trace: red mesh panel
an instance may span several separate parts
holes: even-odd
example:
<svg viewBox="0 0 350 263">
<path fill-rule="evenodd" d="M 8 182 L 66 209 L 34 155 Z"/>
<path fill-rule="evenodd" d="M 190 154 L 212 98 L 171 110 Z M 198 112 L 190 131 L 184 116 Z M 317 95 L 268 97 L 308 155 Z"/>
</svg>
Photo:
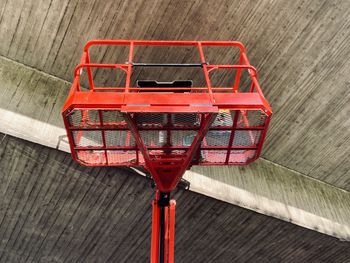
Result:
<svg viewBox="0 0 350 263">
<path fill-rule="evenodd" d="M 231 135 L 231 131 L 227 130 L 218 130 L 212 131 L 214 130 L 209 130 L 202 143 L 202 146 L 224 146 L 228 147 Z"/>
<path fill-rule="evenodd" d="M 105 151 L 99 150 L 77 150 L 76 152 L 78 160 L 85 164 L 90 165 L 104 165 L 106 164 Z"/>
<path fill-rule="evenodd" d="M 133 136 L 130 131 L 122 130 L 106 130 L 105 132 L 104 130 L 105 136 L 106 147 L 107 146 L 135 146 L 135 141 Z"/>
<path fill-rule="evenodd" d="M 221 110 L 217 115 L 217 116 L 213 122 L 211 126 L 212 127 L 230 126 L 232 126 L 234 117 L 234 114 L 236 111 L 225 110 Z"/>
<path fill-rule="evenodd" d="M 251 127 L 262 126 L 265 124 L 266 120 L 266 116 L 262 111 L 258 110 L 241 110 L 240 113 L 237 123 L 237 127 Z"/>
<path fill-rule="evenodd" d="M 85 163 L 105 165 L 144 165 L 144 159 L 139 149 L 136 155 L 137 146 L 133 135 L 129 128 L 124 116 L 119 110 L 73 110 L 68 117 L 69 124 L 73 128 L 72 133 L 74 144 L 80 150 L 85 148 L 90 150 L 77 153 L 77 158 Z M 193 159 L 196 164 L 238 164 L 247 162 L 256 157 L 266 119 L 266 115 L 261 110 L 220 110 L 200 145 L 200 156 Z M 200 127 L 201 115 L 192 113 L 187 114 L 171 113 L 133 113 L 133 117 L 139 130 L 141 140 L 148 149 L 150 155 L 154 158 L 177 156 L 183 156 L 191 145 Z"/>
<path fill-rule="evenodd" d="M 102 110 L 101 113 L 103 121 L 103 124 L 107 126 L 114 126 L 127 127 L 127 124 L 124 118 L 124 117 L 120 111 L 114 110 Z"/>
<path fill-rule="evenodd" d="M 139 127 L 158 127 L 163 126 L 167 124 L 167 115 L 162 113 L 142 113 L 144 114 L 139 113 L 135 113 L 134 116 L 136 122 Z"/>
<path fill-rule="evenodd" d="M 72 111 L 70 115 L 68 117 L 68 121 L 71 127 L 80 127 L 82 124 L 82 110 L 75 110 L 73 111 Z"/>
<path fill-rule="evenodd" d="M 230 152 L 229 163 L 236 164 L 234 163 L 239 163 L 243 164 L 252 159 L 255 157 L 256 151 L 254 150 L 233 150 Z"/>
<path fill-rule="evenodd" d="M 108 150 L 107 153 L 108 163 L 112 165 L 113 164 L 119 165 L 122 164 L 128 164 L 132 163 L 135 164 L 136 162 L 136 151 L 126 151 L 112 150 Z"/>
<path fill-rule="evenodd" d="M 195 131 L 189 130 L 191 131 L 184 130 L 176 130 L 171 132 L 171 144 L 174 146 L 183 146 L 188 147 L 192 144 L 193 140 L 197 134 L 197 132 Z"/>
<path fill-rule="evenodd" d="M 177 113 L 175 114 L 171 114 L 171 121 L 175 127 L 191 127 L 193 126 L 198 127 L 200 123 L 200 119 L 199 114 L 185 114 Z"/>
<path fill-rule="evenodd" d="M 258 145 L 260 139 L 261 131 L 257 130 L 236 130 L 234 133 L 234 139 L 233 146 L 257 146 L 257 143 Z"/>
<path fill-rule="evenodd" d="M 206 164 L 217 164 L 219 163 L 224 164 L 226 159 L 227 154 L 227 150 L 205 150 L 201 151 L 201 158 L 200 156 L 201 163 Z"/>
<path fill-rule="evenodd" d="M 78 131 L 73 131 L 73 135 L 75 146 L 81 147 L 96 146 L 103 146 L 102 136 L 102 132 L 97 130 L 97 131 L 80 130 Z"/>
</svg>

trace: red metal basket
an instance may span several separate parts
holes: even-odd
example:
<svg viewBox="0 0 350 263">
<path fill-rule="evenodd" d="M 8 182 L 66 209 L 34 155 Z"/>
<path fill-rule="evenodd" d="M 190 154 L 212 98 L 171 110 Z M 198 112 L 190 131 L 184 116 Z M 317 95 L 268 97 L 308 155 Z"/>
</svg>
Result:
<svg viewBox="0 0 350 263">
<path fill-rule="evenodd" d="M 163 192 L 167 192 L 174 188 L 186 169 L 193 165 L 246 165 L 259 157 L 266 134 L 272 111 L 262 92 L 257 79 L 256 69 L 249 64 L 244 47 L 240 42 L 228 41 L 155 41 L 93 40 L 86 44 L 80 64 L 76 67 L 74 81 L 62 112 L 73 158 L 83 165 L 96 166 L 144 166 L 151 172 L 159 189 Z M 206 83 L 203 87 L 131 87 L 131 76 L 135 67 L 200 67 Z M 134 49 L 138 46 L 188 46 L 197 48 L 201 63 L 193 64 L 138 63 L 133 61 Z M 128 61 L 123 64 L 90 63 L 89 47 L 102 45 L 117 45 L 129 47 Z M 209 46 L 233 47 L 240 51 L 238 64 L 213 65 L 205 60 L 204 48 Z M 93 71 L 97 68 L 115 68 L 125 72 L 125 85 L 121 87 L 99 87 L 95 85 Z M 211 73 L 224 69 L 235 69 L 233 85 L 229 87 L 216 87 L 212 85 Z M 245 92 L 241 91 L 242 82 L 241 77 L 243 72 L 247 72 L 251 82 Z M 88 87 L 84 89 L 80 83 L 83 70 L 87 73 Z"/>
<path fill-rule="evenodd" d="M 152 174 L 158 190 L 154 202 L 153 200 L 151 263 L 174 262 L 175 208 L 175 201 L 170 201 L 170 191 L 174 189 L 185 171 L 192 165 L 246 165 L 259 157 L 266 134 L 272 111 L 261 90 L 258 82 L 255 68 L 250 65 L 246 55 L 244 46 L 239 42 L 227 41 L 157 41 L 93 40 L 86 44 L 80 63 L 76 68 L 74 81 L 62 112 L 73 158 L 83 165 L 96 166 L 143 166 Z M 158 67 L 201 68 L 205 85 L 199 87 L 190 85 L 191 81 L 159 83 L 155 81 L 138 83 L 137 88 L 132 83 L 132 72 L 137 67 Z M 142 46 L 183 46 L 197 49 L 201 63 L 142 63 L 133 61 L 135 48 Z M 91 63 L 89 51 L 90 46 L 123 46 L 129 48 L 128 61 L 123 64 Z M 239 50 L 238 64 L 209 64 L 204 53 L 204 47 L 233 47 Z M 95 81 L 94 69 L 107 69 L 120 69 L 125 75 L 125 85 L 116 87 L 98 86 Z M 222 70 L 234 70 L 232 85 L 224 87 L 214 85 L 212 73 Z M 87 83 L 81 84 L 82 72 L 86 72 Z M 249 81 L 241 76 L 247 73 Z"/>
</svg>

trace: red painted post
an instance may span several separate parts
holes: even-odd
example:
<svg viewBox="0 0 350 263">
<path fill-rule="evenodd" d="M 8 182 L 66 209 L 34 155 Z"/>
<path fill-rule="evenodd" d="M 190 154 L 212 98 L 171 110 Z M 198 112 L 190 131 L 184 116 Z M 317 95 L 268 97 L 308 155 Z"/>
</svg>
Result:
<svg viewBox="0 0 350 263">
<path fill-rule="evenodd" d="M 159 263 L 159 247 L 160 217 L 160 210 L 158 204 L 158 196 L 159 194 L 157 190 L 156 197 L 152 203 L 152 230 L 151 249 L 151 256 L 150 263 Z"/>
<path fill-rule="evenodd" d="M 169 215 L 169 251 L 168 255 L 169 255 L 168 259 L 169 259 L 168 263 L 174 263 L 175 237 L 175 214 L 176 202 L 175 200 L 171 200 L 170 202 Z"/>
</svg>

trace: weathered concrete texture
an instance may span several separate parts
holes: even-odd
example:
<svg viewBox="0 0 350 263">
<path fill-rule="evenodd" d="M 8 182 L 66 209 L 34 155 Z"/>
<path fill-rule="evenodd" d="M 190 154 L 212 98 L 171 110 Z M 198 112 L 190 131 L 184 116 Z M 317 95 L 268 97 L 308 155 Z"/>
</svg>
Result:
<svg viewBox="0 0 350 263">
<path fill-rule="evenodd" d="M 1 91 L 0 100 L 0 108 L 14 113 L 58 127 L 64 127 L 61 115 L 61 109 L 66 98 L 71 84 L 60 79 L 51 76 L 42 72 L 34 70 L 4 58 L 0 58 L 0 79 L 1 83 L 0 87 Z M 15 124 L 17 119 L 12 119 Z"/>
<path fill-rule="evenodd" d="M 3 36 L 0 45 L 0 55 L 10 58 L 71 82 L 73 69 L 79 59 L 83 45 L 88 40 L 93 38 L 160 39 L 204 39 L 239 40 L 247 45 L 248 54 L 253 65 L 258 67 L 261 84 L 275 111 L 263 156 L 269 160 L 345 189 L 350 189 L 350 126 L 349 117 L 350 109 L 350 95 L 348 88 L 350 82 L 349 63 L 350 18 L 349 14 L 350 4 L 349 0 L 275 1 L 220 1 L 216 0 L 202 1 L 136 1 L 86 1 L 27 1 L 16 0 L 0 2 L 0 35 Z M 120 59 L 125 61 L 121 54 L 112 50 L 100 49 L 100 53 L 93 58 L 108 60 Z M 162 52 L 143 52 L 140 59 L 158 58 L 161 62 L 169 56 L 166 50 Z M 224 50 L 215 52 L 216 61 L 230 61 L 232 53 Z M 188 58 L 188 52 L 176 53 L 180 60 Z"/>
<path fill-rule="evenodd" d="M 265 160 L 261 159 L 246 167 L 235 167 L 231 166 L 214 167 L 194 166 L 190 171 L 185 174 L 184 178 L 191 182 L 191 190 L 203 194 L 265 214 L 291 222 L 295 224 L 350 241 L 350 193 L 332 186 L 296 173 L 283 167 L 278 166 Z"/>
<path fill-rule="evenodd" d="M 148 262 L 150 244 L 151 202 L 154 193 L 147 180 L 126 169 L 85 168 L 73 163 L 69 154 L 8 136 L 0 135 L 0 142 L 0 207 L 0 262 Z M 341 242 L 335 238 L 266 216 L 188 191 L 178 190 L 174 194 L 177 200 L 176 261 L 181 263 L 194 262 L 346 262 L 350 256 L 349 242 Z"/>
<path fill-rule="evenodd" d="M 0 117 L 1 121 L 0 128 L 0 132 L 11 134 L 11 135 L 62 150 L 69 151 L 69 146 L 67 142 L 67 138 L 60 112 L 70 86 L 70 83 L 60 80 L 42 72 L 36 71 L 22 65 L 0 57 L 0 88 L 1 92 L 0 97 Z"/>
<path fill-rule="evenodd" d="M 272 216 L 343 239 L 350 240 L 350 223 L 348 219 L 350 215 L 350 209 L 349 192 L 343 191 L 317 181 L 313 180 L 282 167 L 277 166 L 265 160 L 259 160 L 258 162 L 247 167 L 195 167 L 185 176 L 191 183 L 191 190 L 237 205 Z M 5 59 L 0 59 L 0 79 L 4 79 L 4 89 L 0 101 L 4 108 L 0 107 L 1 132 L 54 148 L 69 152 L 67 140 L 59 112 L 69 86 L 69 84 L 58 79 Z M 37 88 L 29 89 L 24 83 L 36 83 L 29 85 Z M 47 95 L 49 91 L 55 92 L 53 96 Z M 14 72 L 21 72 L 16 76 Z"/>
</svg>

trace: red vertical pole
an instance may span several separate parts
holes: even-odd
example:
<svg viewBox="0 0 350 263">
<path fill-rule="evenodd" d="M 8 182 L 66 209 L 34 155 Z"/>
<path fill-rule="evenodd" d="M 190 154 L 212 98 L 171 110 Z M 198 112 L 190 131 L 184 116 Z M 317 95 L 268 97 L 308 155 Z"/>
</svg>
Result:
<svg viewBox="0 0 350 263">
<path fill-rule="evenodd" d="M 164 207 L 165 211 L 164 224 L 165 228 L 164 235 L 164 262 L 168 263 L 169 249 L 169 207 Z"/>
<path fill-rule="evenodd" d="M 170 263 L 174 263 L 174 254 L 175 222 L 175 214 L 176 200 L 170 200 L 169 206 L 163 207 L 164 211 L 164 236 L 161 236 L 161 232 L 160 228 L 161 222 L 160 223 L 161 218 L 160 213 L 161 215 L 161 210 L 158 202 L 159 198 L 159 191 L 156 192 L 156 197 L 153 201 L 152 206 L 152 228 L 151 251 L 151 256 L 150 263 L 157 263 L 161 262 Z M 164 241 L 164 253 L 160 253 L 160 241 L 161 237 Z M 159 258 L 160 254 L 164 255 L 163 261 Z"/>
<path fill-rule="evenodd" d="M 241 114 L 239 110 L 235 110 L 234 112 L 234 116 L 232 116 L 232 111 L 230 111 L 231 115 L 231 117 L 233 120 L 233 122 L 230 136 L 229 141 L 229 143 L 226 157 L 225 164 L 228 164 L 230 158 L 231 150 L 234 141 L 235 133 L 239 116 Z"/>
<path fill-rule="evenodd" d="M 175 235 L 175 212 L 176 202 L 175 200 L 171 200 L 170 202 L 169 215 L 169 235 L 168 254 L 168 263 L 174 263 L 174 253 Z"/>
<path fill-rule="evenodd" d="M 87 70 L 87 72 L 89 84 L 90 86 L 90 90 L 94 91 L 94 87 L 93 76 L 91 68 L 88 65 Z M 90 53 L 86 52 L 86 63 L 89 64 L 90 64 L 90 59 L 89 54 Z"/>
<path fill-rule="evenodd" d="M 127 69 L 126 84 L 125 86 L 126 88 L 125 92 L 129 92 L 130 85 L 131 81 L 132 65 L 133 56 L 134 52 L 134 42 L 131 42 L 130 45 L 128 61 Z"/>
<path fill-rule="evenodd" d="M 236 74 L 234 83 L 233 92 L 236 93 L 238 92 L 239 85 L 241 73 L 241 69 L 239 67 L 236 72 Z M 242 65 L 243 59 L 242 53 L 241 52 L 239 59 L 239 65 Z"/>
<path fill-rule="evenodd" d="M 101 130 L 102 135 L 102 139 L 104 150 L 104 155 L 106 160 L 105 161 L 105 162 L 108 166 L 108 158 L 107 151 L 106 147 L 107 147 L 106 143 L 105 130 Z M 98 110 L 99 117 L 100 121 L 100 125 L 103 126 L 104 126 L 103 115 L 101 111 L 102 110 Z"/>
<path fill-rule="evenodd" d="M 211 100 L 213 102 L 215 102 L 212 91 L 211 83 L 209 73 L 207 67 L 203 50 L 202 46 L 200 42 L 198 42 L 198 48 L 202 65 L 202 66 L 204 73 L 205 78 L 207 85 L 208 92 Z"/>
<path fill-rule="evenodd" d="M 155 201 L 154 199 L 152 205 L 152 230 L 151 249 L 151 256 L 150 263 L 158 263 L 159 261 L 159 249 L 160 225 L 160 210 L 158 204 L 158 198 L 159 194 L 157 190 Z"/>
</svg>

